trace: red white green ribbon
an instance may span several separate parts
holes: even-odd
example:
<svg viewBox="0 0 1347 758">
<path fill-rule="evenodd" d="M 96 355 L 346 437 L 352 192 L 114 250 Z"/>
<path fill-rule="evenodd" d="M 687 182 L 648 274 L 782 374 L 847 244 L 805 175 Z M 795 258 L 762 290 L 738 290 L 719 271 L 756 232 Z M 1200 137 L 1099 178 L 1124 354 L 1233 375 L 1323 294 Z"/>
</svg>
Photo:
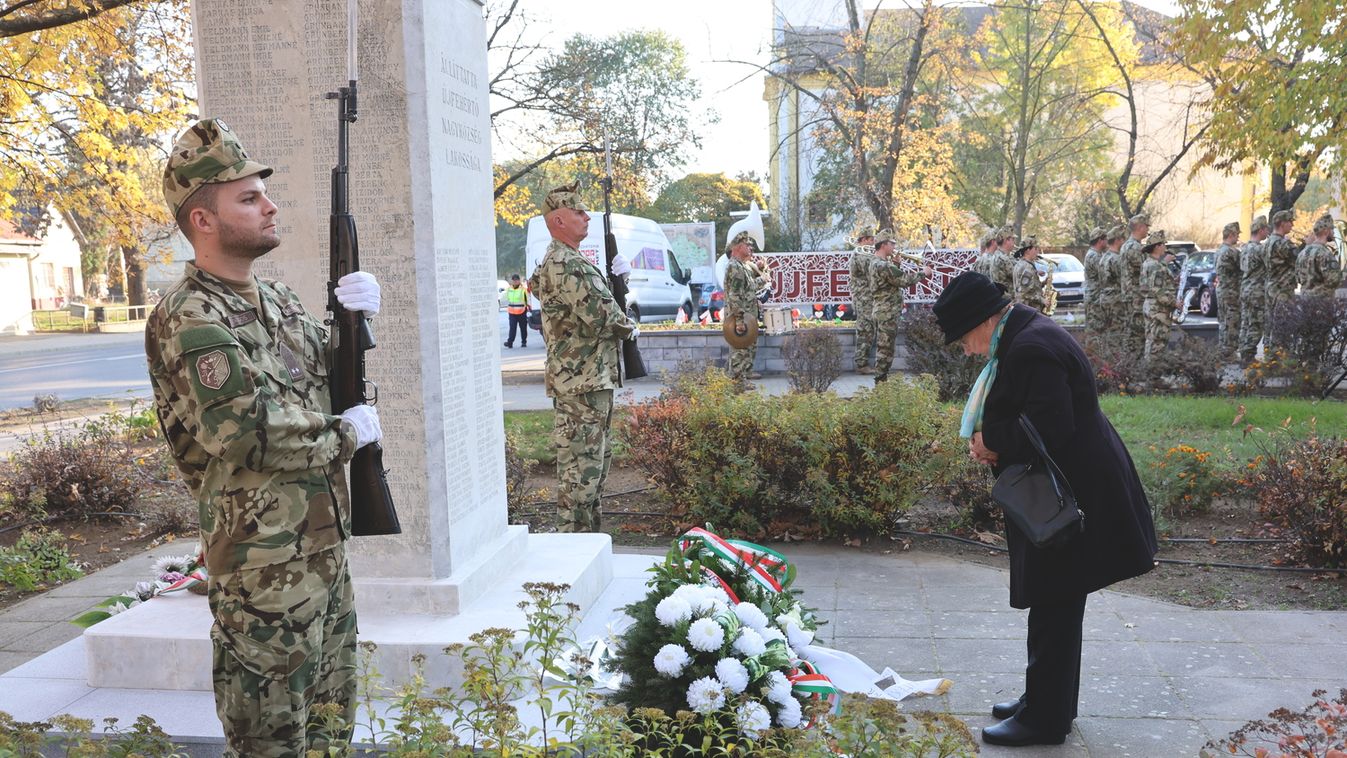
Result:
<svg viewBox="0 0 1347 758">
<path fill-rule="evenodd" d="M 185 589 L 188 589 L 195 585 L 207 582 L 207 576 L 204 569 L 198 568 L 183 578 L 174 582 L 156 593 L 156 596 L 178 592 Z"/>
<path fill-rule="evenodd" d="M 715 556 L 735 566 L 742 568 L 755 583 L 775 593 L 783 592 L 783 583 L 788 572 L 789 564 L 785 557 L 774 550 L 742 540 L 728 540 L 702 528 L 693 528 L 680 537 L 680 547 L 685 553 L 692 547 L 699 544 Z"/>
<path fill-rule="evenodd" d="M 787 677 L 792 686 L 792 692 L 799 697 L 806 699 L 821 699 L 828 702 L 833 713 L 840 712 L 840 692 L 827 676 L 820 673 L 807 661 L 799 661 L 795 670 L 791 671 Z"/>
</svg>

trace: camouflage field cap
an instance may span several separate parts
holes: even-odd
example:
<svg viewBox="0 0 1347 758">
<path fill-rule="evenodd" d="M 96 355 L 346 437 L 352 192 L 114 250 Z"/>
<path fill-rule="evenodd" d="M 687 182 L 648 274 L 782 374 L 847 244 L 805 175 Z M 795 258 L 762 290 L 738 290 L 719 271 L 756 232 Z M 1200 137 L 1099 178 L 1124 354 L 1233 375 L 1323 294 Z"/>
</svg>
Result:
<svg viewBox="0 0 1347 758">
<path fill-rule="evenodd" d="M 891 229 L 883 229 L 878 232 L 875 239 L 875 245 L 877 246 L 887 242 L 895 242 L 896 244 L 897 239 Z"/>
<path fill-rule="evenodd" d="M 1089 232 L 1088 242 L 1092 244 L 1101 239 L 1107 239 L 1105 230 L 1101 227 L 1095 227 Z"/>
<path fill-rule="evenodd" d="M 1002 241 L 1009 239 L 1015 239 L 1015 233 L 1013 227 L 1009 225 L 999 228 L 997 240 Z"/>
<path fill-rule="evenodd" d="M 565 207 L 584 212 L 589 211 L 581 200 L 578 190 L 578 181 L 552 189 L 548 192 L 542 204 L 542 213 L 545 215 L 560 208 Z"/>
<path fill-rule="evenodd" d="M 751 247 L 754 242 L 754 238 L 750 232 L 745 230 L 738 233 L 728 242 L 728 247 L 732 248 L 742 243 L 749 243 Z"/>
<path fill-rule="evenodd" d="M 1288 209 L 1279 211 L 1272 215 L 1271 222 L 1274 227 L 1285 222 L 1290 222 L 1294 220 L 1294 211 Z"/>
<path fill-rule="evenodd" d="M 1148 235 L 1142 245 L 1143 252 L 1149 253 L 1157 245 L 1163 246 L 1167 241 L 1166 233 L 1162 230 L 1152 230 Z"/>
<path fill-rule="evenodd" d="M 997 240 L 996 230 L 989 229 L 983 233 L 979 239 L 979 250 L 984 249 Z"/>
<path fill-rule="evenodd" d="M 1251 234 L 1255 234 L 1261 230 L 1268 228 L 1269 224 L 1266 216 L 1260 215 L 1255 217 L 1251 225 Z"/>
<path fill-rule="evenodd" d="M 1325 214 L 1317 219 L 1313 226 L 1313 230 L 1314 234 L 1324 234 L 1334 230 L 1334 225 L 1331 216 Z"/>
<path fill-rule="evenodd" d="M 201 186 L 208 183 L 223 183 L 256 175 L 265 178 L 273 173 L 272 168 L 250 160 L 236 136 L 222 119 L 203 119 L 189 127 L 177 140 L 168 158 L 163 178 L 163 196 L 175 217 L 185 201 Z"/>
<path fill-rule="evenodd" d="M 860 227 L 855 234 L 855 239 L 857 243 L 866 238 L 872 238 L 875 236 L 874 231 L 871 227 Z"/>
<path fill-rule="evenodd" d="M 1129 221 L 1129 227 L 1134 228 L 1138 225 L 1143 224 L 1148 225 L 1152 222 L 1148 213 L 1140 213 L 1133 216 Z"/>
<path fill-rule="evenodd" d="M 1121 239 L 1126 236 L 1127 231 L 1124 225 L 1119 224 L 1112 227 L 1107 231 L 1106 235 L 1107 241 L 1113 241 Z"/>
<path fill-rule="evenodd" d="M 1233 235 L 1238 235 L 1241 230 L 1240 222 L 1236 221 L 1227 224 L 1223 227 L 1222 234 L 1223 237 Z"/>
<path fill-rule="evenodd" d="M 1020 257 L 1030 249 L 1040 246 L 1035 236 L 1030 235 L 1022 238 L 1015 250 L 1015 256 Z"/>
</svg>

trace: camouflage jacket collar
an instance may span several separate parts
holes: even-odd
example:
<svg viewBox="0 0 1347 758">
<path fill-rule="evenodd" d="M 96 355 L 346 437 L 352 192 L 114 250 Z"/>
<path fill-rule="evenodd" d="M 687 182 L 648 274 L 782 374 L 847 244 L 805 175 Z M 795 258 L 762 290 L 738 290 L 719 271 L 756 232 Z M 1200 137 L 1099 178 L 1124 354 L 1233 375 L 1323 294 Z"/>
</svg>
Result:
<svg viewBox="0 0 1347 758">
<path fill-rule="evenodd" d="M 217 296 L 223 306 L 229 310 L 231 315 L 226 319 L 231 327 L 236 328 L 245 324 L 254 319 L 260 320 L 269 332 L 277 322 L 274 312 L 277 308 L 271 289 L 259 278 L 254 276 L 257 287 L 259 301 L 262 307 L 262 313 L 257 313 L 254 305 L 241 296 L 228 284 L 218 277 L 196 266 L 194 261 L 190 261 L 186 264 L 185 277 L 192 280 L 199 286 Z M 250 318 L 249 313 L 255 314 Z"/>
</svg>

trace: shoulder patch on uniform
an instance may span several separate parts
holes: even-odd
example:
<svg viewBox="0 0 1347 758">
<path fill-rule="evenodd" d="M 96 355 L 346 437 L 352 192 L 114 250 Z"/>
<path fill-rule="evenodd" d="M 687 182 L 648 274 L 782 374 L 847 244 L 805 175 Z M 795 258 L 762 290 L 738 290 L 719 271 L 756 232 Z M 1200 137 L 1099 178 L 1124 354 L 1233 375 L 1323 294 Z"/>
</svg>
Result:
<svg viewBox="0 0 1347 758">
<path fill-rule="evenodd" d="M 180 335 L 179 342 L 185 365 L 190 375 L 193 392 L 203 406 L 252 391 L 252 383 L 241 367 L 239 354 L 240 348 L 231 333 L 221 325 L 208 324 L 186 330 Z"/>
<path fill-rule="evenodd" d="M 218 391 L 223 387 L 230 377 L 232 370 L 228 357 L 222 350 L 215 349 L 196 357 L 196 370 L 200 383 L 208 389 Z"/>
</svg>

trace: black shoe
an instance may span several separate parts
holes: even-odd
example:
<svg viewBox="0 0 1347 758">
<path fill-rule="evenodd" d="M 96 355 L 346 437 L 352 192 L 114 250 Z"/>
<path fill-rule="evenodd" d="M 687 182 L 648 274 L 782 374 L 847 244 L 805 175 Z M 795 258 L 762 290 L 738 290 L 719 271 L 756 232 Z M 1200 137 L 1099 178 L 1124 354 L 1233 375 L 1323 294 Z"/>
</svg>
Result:
<svg viewBox="0 0 1347 758">
<path fill-rule="evenodd" d="M 521 343 L 521 348 L 526 348 L 527 346 L 527 344 L 525 343 Z"/>
<path fill-rule="evenodd" d="M 1058 745 L 1065 743 L 1066 733 L 1052 733 L 1039 731 L 1019 722 L 1016 717 L 1011 717 L 995 725 L 983 728 L 981 732 L 982 742 L 990 744 L 1015 747 L 1033 745 Z"/>
<path fill-rule="evenodd" d="M 994 705 L 991 710 L 991 715 L 998 720 L 1003 720 L 1008 719 L 1018 714 L 1023 705 L 1023 696 L 1019 699 L 999 703 Z"/>
<path fill-rule="evenodd" d="M 502 345 L 506 348 L 512 349 L 513 345 L 508 342 L 506 342 Z"/>
</svg>

